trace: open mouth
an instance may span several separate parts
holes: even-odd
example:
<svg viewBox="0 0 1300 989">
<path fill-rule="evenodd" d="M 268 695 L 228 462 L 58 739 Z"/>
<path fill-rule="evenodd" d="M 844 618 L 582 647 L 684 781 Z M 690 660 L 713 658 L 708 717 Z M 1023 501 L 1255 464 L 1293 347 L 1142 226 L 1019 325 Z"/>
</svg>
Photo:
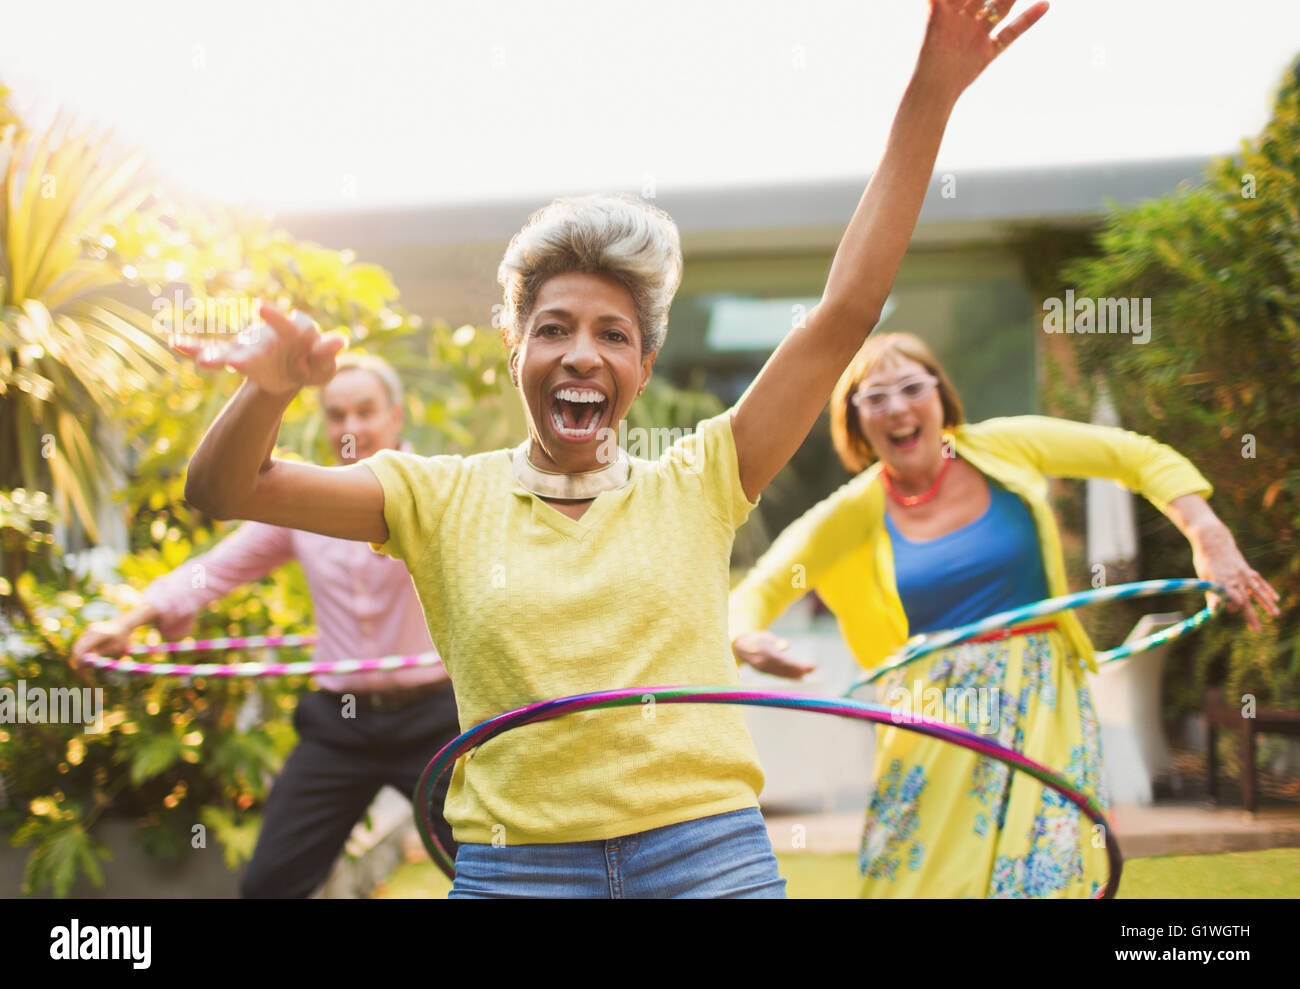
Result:
<svg viewBox="0 0 1300 989">
<path fill-rule="evenodd" d="M 921 427 L 917 426 L 911 428 L 898 430 L 891 433 L 889 437 L 891 444 L 900 449 L 909 449 L 915 447 L 919 442 L 921 431 Z"/>
<path fill-rule="evenodd" d="M 557 433 L 563 438 L 577 442 L 589 440 L 595 436 L 609 404 L 608 397 L 598 390 L 586 388 L 560 388 L 553 393 L 550 414 L 551 421 Z"/>
</svg>

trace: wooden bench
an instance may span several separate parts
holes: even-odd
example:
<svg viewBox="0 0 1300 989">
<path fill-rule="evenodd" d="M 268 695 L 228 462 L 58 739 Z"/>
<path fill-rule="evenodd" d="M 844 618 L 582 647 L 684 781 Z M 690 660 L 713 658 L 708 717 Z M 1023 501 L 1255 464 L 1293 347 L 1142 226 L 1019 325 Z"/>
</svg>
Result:
<svg viewBox="0 0 1300 989">
<path fill-rule="evenodd" d="M 1211 800 L 1217 803 L 1215 735 L 1216 728 L 1223 728 L 1240 733 L 1242 741 L 1242 787 L 1244 808 L 1250 812 L 1256 811 L 1257 797 L 1255 760 L 1256 736 L 1269 733 L 1300 737 L 1300 712 L 1277 709 L 1256 709 L 1254 718 L 1243 716 L 1242 705 L 1225 704 L 1220 691 L 1208 691 L 1205 698 L 1208 785 Z"/>
</svg>

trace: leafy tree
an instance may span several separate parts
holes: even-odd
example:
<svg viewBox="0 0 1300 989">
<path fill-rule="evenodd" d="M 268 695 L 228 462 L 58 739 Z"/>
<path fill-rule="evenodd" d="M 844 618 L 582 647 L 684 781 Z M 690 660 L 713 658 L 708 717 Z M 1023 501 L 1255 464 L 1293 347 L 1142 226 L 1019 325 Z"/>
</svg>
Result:
<svg viewBox="0 0 1300 989">
<path fill-rule="evenodd" d="M 1169 680 L 1181 708 L 1196 709 L 1205 686 L 1222 681 L 1230 696 L 1254 695 L 1260 705 L 1300 705 L 1300 556 L 1295 549 L 1300 520 L 1300 62 L 1280 88 L 1271 122 L 1255 140 L 1244 142 L 1239 155 L 1214 161 L 1201 184 L 1131 208 L 1114 210 L 1100 236 L 1098 257 L 1078 259 L 1064 269 L 1080 298 L 1150 298 L 1153 312 L 1150 342 L 1139 345 L 1128 336 L 1057 336 L 1055 343 L 1067 341 L 1083 378 L 1105 378 L 1127 427 L 1156 436 L 1190 458 L 1215 486 L 1214 508 L 1234 534 L 1247 560 L 1280 591 L 1283 614 L 1254 635 L 1235 617 L 1213 623 L 1185 642 L 1182 663 Z M 1172 525 L 1149 526 L 1143 535 L 1143 577 L 1190 571 L 1190 553 Z"/>
<path fill-rule="evenodd" d="M 128 584 L 100 587 L 49 560 L 38 573 L 23 573 L 15 589 L 31 619 L 0 633 L 0 690 L 52 693 L 85 687 L 103 689 L 102 731 L 87 733 L 79 723 L 0 724 L 0 827 L 14 846 L 29 846 L 24 892 L 66 895 L 80 874 L 102 884 L 102 864 L 110 853 L 96 833 L 96 824 L 107 816 L 135 821 L 135 839 L 153 855 L 173 858 L 198 847 L 223 848 L 231 867 L 252 850 L 269 781 L 295 739 L 287 714 L 304 680 L 269 682 L 110 677 L 74 674 L 66 662 L 73 641 L 88 622 L 103 618 L 131 598 Z M 259 586 L 241 589 L 201 616 L 196 631 L 200 635 L 259 634 L 303 629 L 311 612 L 300 575 L 286 569 Z M 177 539 L 155 554 L 124 559 L 123 569 L 136 585 L 184 561 L 189 544 Z M 42 559 L 36 546 L 31 558 Z"/>
</svg>

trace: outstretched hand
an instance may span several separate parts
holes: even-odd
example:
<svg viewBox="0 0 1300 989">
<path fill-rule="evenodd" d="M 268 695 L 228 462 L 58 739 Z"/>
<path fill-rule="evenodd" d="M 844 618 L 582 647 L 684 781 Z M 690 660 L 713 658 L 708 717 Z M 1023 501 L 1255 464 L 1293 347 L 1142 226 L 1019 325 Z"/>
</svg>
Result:
<svg viewBox="0 0 1300 989">
<path fill-rule="evenodd" d="M 1245 560 L 1228 529 L 1219 523 L 1193 532 L 1191 539 L 1195 569 L 1200 579 L 1213 581 L 1224 586 L 1228 592 L 1226 604 L 1229 610 L 1242 612 L 1249 627 L 1255 631 L 1261 630 L 1262 625 L 1253 605 L 1257 605 L 1273 618 L 1281 615 L 1277 603 L 1280 599 L 1278 592 L 1256 571 Z M 1207 593 L 1207 601 L 1212 607 L 1220 600 L 1216 594 Z"/>
<path fill-rule="evenodd" d="M 1015 5 L 1015 0 L 931 0 L 931 11 L 917 69 L 918 76 L 949 90 L 954 98 L 968 87 L 995 58 L 1043 16 L 1050 6 L 1045 2 L 1035 3 L 1014 20 L 997 30 Z"/>
<path fill-rule="evenodd" d="M 75 669 L 86 654 L 91 653 L 107 657 L 116 657 L 125 654 L 130 645 L 131 628 L 118 621 L 111 620 L 92 624 L 76 640 L 69 656 L 69 664 Z"/>
<path fill-rule="evenodd" d="M 733 653 L 737 659 L 764 673 L 789 679 L 799 679 L 816 670 L 814 665 L 798 661 L 789 656 L 787 650 L 790 644 L 766 631 L 758 631 L 739 634 L 732 642 Z"/>
<path fill-rule="evenodd" d="M 335 374 L 335 357 L 346 345 L 346 339 L 337 333 L 321 334 L 310 317 L 296 311 L 287 316 L 270 305 L 263 304 L 258 310 L 263 322 L 253 324 L 231 340 L 196 345 L 191 342 L 173 342 L 173 349 L 196 358 L 198 365 L 205 367 L 228 367 L 240 373 L 267 393 L 278 395 L 290 395 L 308 386 L 325 384 Z"/>
</svg>

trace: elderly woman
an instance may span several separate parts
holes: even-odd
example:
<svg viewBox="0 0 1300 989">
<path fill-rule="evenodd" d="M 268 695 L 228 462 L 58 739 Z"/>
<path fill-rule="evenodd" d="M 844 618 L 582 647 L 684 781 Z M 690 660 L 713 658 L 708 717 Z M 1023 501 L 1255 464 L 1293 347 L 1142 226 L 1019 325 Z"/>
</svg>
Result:
<svg viewBox="0 0 1300 989">
<path fill-rule="evenodd" d="M 874 667 L 915 634 L 947 629 L 1067 591 L 1060 540 L 1046 496 L 1048 476 L 1110 478 L 1138 491 L 1174 521 L 1192 545 L 1198 575 L 1222 583 L 1256 628 L 1250 597 L 1276 615 L 1276 592 L 1243 560 L 1230 534 L 1204 500 L 1212 488 L 1189 462 L 1169 448 L 1133 432 L 1037 416 L 1010 417 L 966 425 L 958 395 L 929 348 L 914 335 L 895 333 L 870 338 L 835 387 L 831 407 L 834 444 L 845 467 L 858 475 L 785 531 L 735 591 L 730 606 L 735 655 L 761 669 L 787 676 L 803 673 L 765 628 L 807 588 L 813 588 L 836 615 L 849 645 L 863 666 Z M 1031 778 L 962 748 L 888 726 L 878 729 L 874 790 L 867 811 L 860 856 L 864 897 L 1062 897 L 1094 894 L 1107 868 L 1101 837 L 1080 830 L 1079 811 Z M 1074 613 L 949 648 L 889 675 L 883 698 L 921 715 L 940 690 L 947 717 L 1059 770 L 1108 807 L 1102 780 L 1098 725 L 1082 670 L 1093 667 L 1091 645 Z"/>
<path fill-rule="evenodd" d="M 650 376 L 682 268 L 678 233 L 668 215 L 638 201 L 605 196 L 559 200 L 534 215 L 512 241 L 501 265 L 511 375 L 526 408 L 530 436 L 518 448 L 465 457 L 381 453 L 360 465 L 330 469 L 271 458 L 280 416 L 299 388 L 328 377 L 342 342 L 264 308 L 268 328 L 243 345 L 205 356 L 205 364 L 233 366 L 247 379 L 208 431 L 189 468 L 186 497 L 218 517 L 252 518 L 372 543 L 407 563 L 456 690 L 462 727 L 540 699 L 612 687 L 737 682 L 726 631 L 729 557 L 735 530 L 810 430 L 843 370 L 877 321 L 919 211 L 946 121 L 959 95 L 1006 45 L 1046 12 L 1039 2 L 995 37 L 989 32 L 1015 0 L 996 0 L 985 8 L 955 0 L 934 0 L 917 67 L 896 116 L 886 151 L 838 247 L 822 301 L 785 339 L 741 400 L 654 462 L 601 454 Z M 644 713 L 591 712 L 507 733 L 457 763 L 444 810 L 460 843 L 453 896 L 783 896 L 784 889 L 757 805 L 763 777 L 740 711 L 682 705 Z"/>
</svg>

